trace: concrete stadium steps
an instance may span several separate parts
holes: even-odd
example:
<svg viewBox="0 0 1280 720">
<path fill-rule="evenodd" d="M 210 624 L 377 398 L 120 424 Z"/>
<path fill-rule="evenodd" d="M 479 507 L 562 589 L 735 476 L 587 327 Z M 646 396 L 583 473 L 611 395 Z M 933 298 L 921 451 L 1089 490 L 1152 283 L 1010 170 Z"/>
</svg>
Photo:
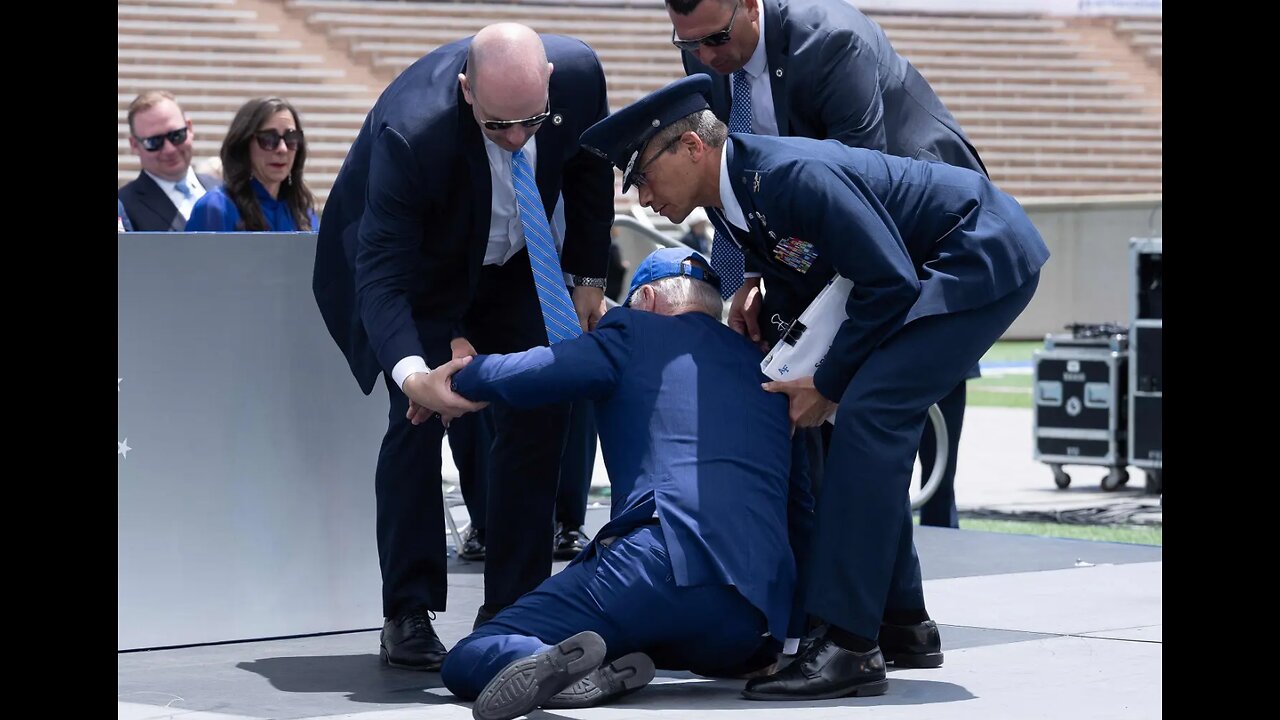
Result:
<svg viewBox="0 0 1280 720">
<path fill-rule="evenodd" d="M 278 67 L 323 66 L 327 59 L 321 55 L 283 54 L 272 52 L 205 52 L 176 49 L 123 48 L 118 49 L 118 63 L 128 65 L 156 65 L 174 67 L 220 67 L 229 69 L 239 67 Z"/>
<path fill-rule="evenodd" d="M 1018 198 L 1123 195 L 1156 194 L 1162 193 L 1162 182 L 1084 180 L 1069 180 L 1049 183 L 1040 178 L 1029 181 L 992 175 L 1002 190 Z"/>
<path fill-rule="evenodd" d="M 267 82 L 290 83 L 311 86 L 324 81 L 342 79 L 344 75 L 343 71 L 320 67 L 258 67 L 236 66 L 189 66 L 181 67 L 118 63 L 118 78 L 122 80 L 130 78 L 157 78 L 168 81 L 177 78 L 192 80 L 201 78 L 216 79 L 232 78 L 249 82 Z"/>
<path fill-rule="evenodd" d="M 1113 26 L 1116 34 L 1126 39 L 1147 61 L 1157 72 L 1162 72 L 1162 19 L 1149 17 L 1126 17 L 1116 19 Z"/>
<path fill-rule="evenodd" d="M 156 19 L 139 20 L 119 19 L 117 32 L 131 34 L 147 34 L 151 35 L 164 34 L 183 36 L 200 36 L 234 38 L 246 38 L 267 36 L 279 32 L 279 26 L 265 23 L 219 22 L 202 22 L 194 20 L 162 20 Z"/>
<path fill-rule="evenodd" d="M 423 22 L 410 22 L 411 18 L 389 17 L 385 18 L 327 13 L 317 13 L 308 17 L 308 23 L 325 28 L 333 38 L 351 43 L 367 41 L 395 42 L 416 44 L 425 49 L 450 42 L 462 36 L 474 33 L 486 24 L 467 17 L 463 22 L 446 23 L 430 18 Z M 1047 43 L 996 43 L 979 38 L 969 42 L 957 42 L 953 36 L 948 43 L 926 40 L 898 41 L 890 36 L 896 49 L 906 57 L 926 54 L 943 57 L 958 56 L 973 59 L 994 58 L 1059 61 L 1077 59 L 1077 50 L 1072 46 Z M 664 34 L 657 23 L 644 23 L 631 26 L 605 27 L 586 29 L 570 33 L 598 50 L 629 49 L 652 51 L 656 57 L 669 56 L 677 63 L 676 49 L 669 42 L 670 28 Z M 540 25 L 536 21 L 528 23 L 540 32 L 554 32 L 563 28 L 550 23 Z"/>
<path fill-rule="evenodd" d="M 1096 162 L 1105 163 L 1117 158 L 1125 158 L 1125 164 L 1133 163 L 1143 166 L 1162 164 L 1162 143 L 1160 139 L 1097 139 L 1088 141 L 1073 137 L 1061 138 L 1014 138 L 998 136 L 987 137 L 980 136 L 970 139 L 978 146 L 983 159 L 1002 154 L 1009 157 L 1020 157 L 1034 161 L 1041 154 L 1055 155 L 1064 154 L 1096 158 Z"/>
<path fill-rule="evenodd" d="M 1090 154 L 1068 150 L 1056 152 L 1048 150 L 1024 151 L 995 151 L 988 149 L 980 154 L 988 168 L 1009 168 L 1032 167 L 1059 168 L 1097 168 L 1128 169 L 1160 172 L 1163 160 L 1159 154 L 1153 155 L 1149 153 L 1131 153 L 1125 154 L 1114 152 Z"/>
<path fill-rule="evenodd" d="M 125 112 L 132 97 L 143 90 L 164 88 L 176 93 L 197 127 L 196 155 L 216 155 L 230 117 L 246 98 L 273 93 L 287 98 L 300 110 L 308 140 L 308 184 L 322 198 L 383 83 L 429 51 L 496 21 L 515 20 L 543 31 L 577 36 L 594 47 L 605 69 L 612 107 L 618 108 L 683 75 L 679 53 L 670 44 L 670 27 L 662 0 L 523 0 L 519 2 L 370 2 L 363 0 L 129 0 L 118 5 L 118 173 L 122 183 L 136 176 L 137 160 L 129 150 Z M 1076 19 L 999 13 L 906 13 L 869 11 L 895 45 L 928 79 L 971 137 L 997 182 L 1020 197 L 1161 192 L 1162 99 L 1149 78 L 1134 78 L 1132 61 L 1098 49 Z M 1107 30 L 1159 70 L 1162 27 L 1160 18 L 1115 18 Z M 614 198 L 623 211 L 634 202 L 634 193 Z"/>
<path fill-rule="evenodd" d="M 1100 130 L 1131 129 L 1139 130 L 1150 129 L 1154 123 L 1158 129 L 1159 118 L 1152 119 L 1149 115 L 1131 113 L 1061 112 L 1030 110 L 988 110 L 984 109 L 966 110 L 962 108 L 954 111 L 954 115 L 968 134 L 980 128 L 998 128 L 1001 133 L 1019 134 L 1024 130 L 1042 130 L 1051 134 L 1054 128 L 1075 128 Z"/>
<path fill-rule="evenodd" d="M 230 2 L 223 8 L 202 6 L 194 3 L 188 6 L 180 5 L 148 5 L 134 2 L 118 4 L 118 19 L 181 21 L 210 23 L 219 22 L 224 23 L 251 22 L 257 19 L 256 13 L 247 10 L 235 9 Z"/>
<path fill-rule="evenodd" d="M 266 37 L 218 37 L 195 35 L 154 35 L 137 32 L 118 32 L 118 49 L 165 49 L 199 51 L 260 52 L 266 53 L 298 49 L 302 43 L 296 40 Z"/>
<path fill-rule="evenodd" d="M 178 81 L 164 82 L 122 81 L 118 87 L 118 108 L 126 111 L 129 104 L 136 95 L 145 90 L 165 88 L 172 90 L 188 113 L 199 111 L 226 111 L 232 114 L 250 97 L 277 95 L 288 99 L 298 110 L 307 125 L 314 124 L 314 114 L 357 113 L 362 116 L 373 106 L 373 97 L 360 98 L 341 93 L 316 92 L 314 87 L 307 92 L 296 92 L 288 85 L 276 83 L 236 83 L 232 81 L 221 81 L 190 86 Z"/>
<path fill-rule="evenodd" d="M 142 6 L 159 8 L 164 7 L 180 8 L 191 7 L 213 8 L 224 7 L 235 7 L 237 4 L 236 0 L 131 0 L 127 4 L 131 6 Z"/>
</svg>

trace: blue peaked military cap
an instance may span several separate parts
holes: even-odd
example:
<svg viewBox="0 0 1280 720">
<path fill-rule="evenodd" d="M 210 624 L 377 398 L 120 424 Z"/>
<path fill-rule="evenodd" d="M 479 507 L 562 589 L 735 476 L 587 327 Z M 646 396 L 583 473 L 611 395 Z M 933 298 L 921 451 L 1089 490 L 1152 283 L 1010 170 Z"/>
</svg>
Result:
<svg viewBox="0 0 1280 720">
<path fill-rule="evenodd" d="M 581 144 L 589 150 L 606 159 L 623 172 L 623 193 L 629 189 L 633 170 L 637 159 L 650 139 L 664 127 L 691 114 L 710 107 L 712 80 L 707 74 L 697 74 L 677 80 L 610 115 L 587 129 L 580 138 Z"/>
<path fill-rule="evenodd" d="M 624 306 L 629 306 L 630 300 L 638 288 L 646 284 L 670 277 L 685 276 L 706 282 L 719 290 L 720 278 L 711 268 L 711 264 L 701 253 L 686 247 L 677 248 L 662 248 L 653 252 L 644 259 L 633 275 Z M 700 261 L 704 267 L 684 264 L 693 260 Z"/>
</svg>

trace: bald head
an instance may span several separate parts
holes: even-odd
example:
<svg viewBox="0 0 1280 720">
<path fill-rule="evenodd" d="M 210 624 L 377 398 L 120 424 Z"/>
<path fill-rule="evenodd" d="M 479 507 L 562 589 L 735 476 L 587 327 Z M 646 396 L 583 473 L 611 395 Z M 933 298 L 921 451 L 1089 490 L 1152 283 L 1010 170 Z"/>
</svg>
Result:
<svg viewBox="0 0 1280 720">
<path fill-rule="evenodd" d="M 506 83 L 511 86 L 546 84 L 550 73 L 543 44 L 537 33 L 527 26 L 515 23 L 498 23 L 486 27 L 479 31 L 473 40 L 468 52 L 467 73 L 474 85 L 486 85 L 491 82 Z"/>
<path fill-rule="evenodd" d="M 484 27 L 473 39 L 468 52 L 466 71 L 459 78 L 466 101 L 471 104 L 477 120 L 483 128 L 486 121 L 523 120 L 537 116 L 546 110 L 548 103 L 548 85 L 553 66 L 548 62 L 541 38 L 529 27 L 515 23 L 499 23 Z M 522 147 L 538 128 L 516 124 L 501 130 L 484 129 L 486 136 L 505 149 L 513 151 Z"/>
</svg>

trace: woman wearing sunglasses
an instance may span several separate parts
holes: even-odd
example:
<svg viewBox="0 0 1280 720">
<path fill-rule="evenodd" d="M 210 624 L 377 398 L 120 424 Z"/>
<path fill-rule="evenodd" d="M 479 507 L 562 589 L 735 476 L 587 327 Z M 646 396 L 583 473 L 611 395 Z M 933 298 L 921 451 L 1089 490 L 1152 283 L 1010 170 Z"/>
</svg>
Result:
<svg viewBox="0 0 1280 720">
<path fill-rule="evenodd" d="M 231 123 L 221 149 L 224 185 L 201 198 L 193 209 L 185 231 L 310 231 L 318 228 L 318 219 L 314 211 L 314 197 L 302 178 L 306 155 L 304 136 L 296 110 L 286 101 L 277 97 L 251 99 L 239 109 Z"/>
</svg>

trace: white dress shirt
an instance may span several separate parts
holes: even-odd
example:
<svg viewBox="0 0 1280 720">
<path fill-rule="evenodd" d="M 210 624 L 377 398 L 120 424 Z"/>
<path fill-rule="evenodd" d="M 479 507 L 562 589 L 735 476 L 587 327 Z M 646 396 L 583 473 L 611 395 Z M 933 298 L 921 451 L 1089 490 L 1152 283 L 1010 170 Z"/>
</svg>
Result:
<svg viewBox="0 0 1280 720">
<path fill-rule="evenodd" d="M 523 224 L 518 214 L 511 167 L 513 154 L 496 145 L 487 137 L 483 137 L 490 168 L 492 200 L 490 234 L 483 265 L 503 265 L 525 246 Z M 536 134 L 524 146 L 523 151 L 530 168 L 536 173 L 537 163 Z M 559 252 L 562 248 L 562 235 L 548 217 Z"/>
<path fill-rule="evenodd" d="M 722 205 L 722 211 L 726 220 L 732 225 L 744 231 L 749 230 L 743 211 L 731 187 L 727 165 L 727 146 L 721 152 L 720 175 L 720 197 Z"/>
<path fill-rule="evenodd" d="M 177 182 L 164 179 L 147 171 L 146 173 L 165 193 L 185 220 L 189 219 L 190 213 L 196 202 L 206 193 L 193 168 L 189 166 L 185 181 L 191 192 L 191 197 L 187 198 L 176 189 Z"/>
</svg>

